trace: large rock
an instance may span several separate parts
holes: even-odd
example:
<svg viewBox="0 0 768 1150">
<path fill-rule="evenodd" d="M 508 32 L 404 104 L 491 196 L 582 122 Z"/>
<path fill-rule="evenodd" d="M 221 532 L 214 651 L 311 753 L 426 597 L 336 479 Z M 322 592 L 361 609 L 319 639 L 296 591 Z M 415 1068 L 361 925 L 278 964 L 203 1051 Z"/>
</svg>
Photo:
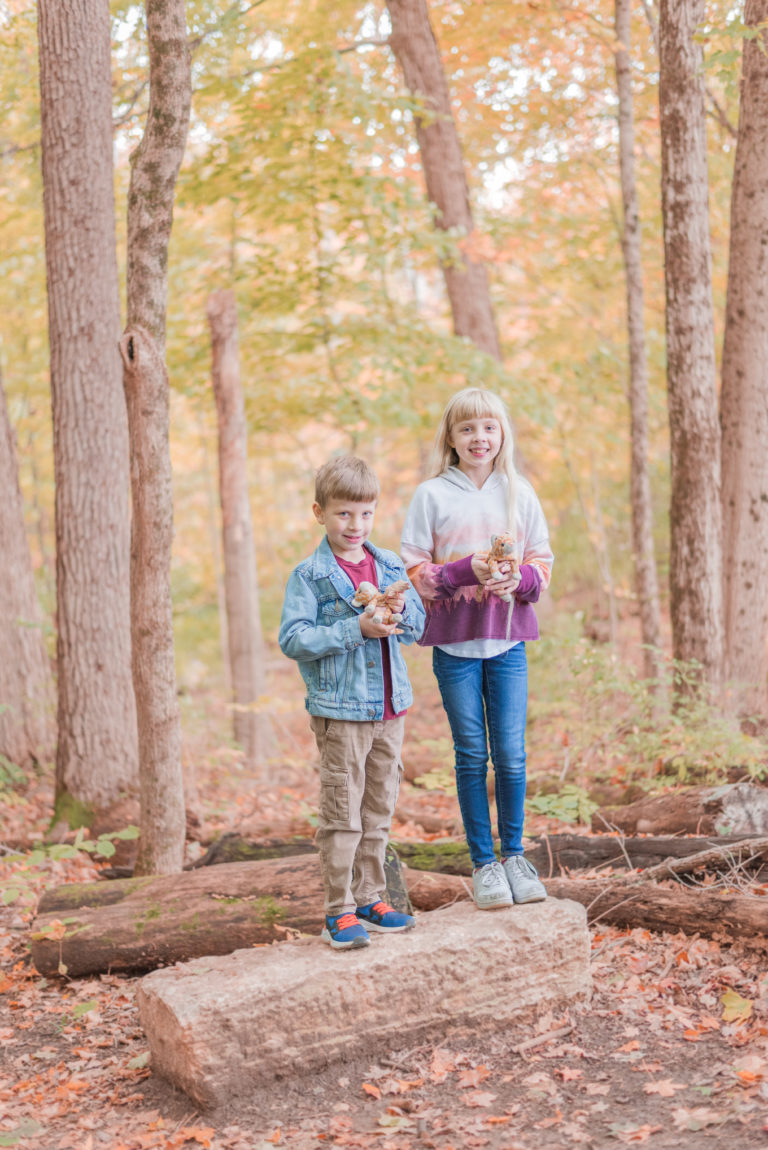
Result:
<svg viewBox="0 0 768 1150">
<path fill-rule="evenodd" d="M 293 940 L 257 949 L 237 951 L 224 957 L 203 958 L 147 974 L 138 990 L 139 1015 L 150 1045 L 153 1069 L 182 1089 L 201 1107 L 214 1107 L 276 1079 L 321 1069 L 334 1061 L 369 1056 L 412 1044 L 415 1039 L 443 1037 L 459 1028 L 485 1032 L 529 1023 L 533 1014 L 589 997 L 589 938 L 584 907 L 570 901 L 550 899 L 542 903 L 483 913 L 465 903 L 419 915 L 416 930 L 392 936 L 375 935 L 369 948 L 353 951 L 334 951 L 317 937 Z"/>
</svg>

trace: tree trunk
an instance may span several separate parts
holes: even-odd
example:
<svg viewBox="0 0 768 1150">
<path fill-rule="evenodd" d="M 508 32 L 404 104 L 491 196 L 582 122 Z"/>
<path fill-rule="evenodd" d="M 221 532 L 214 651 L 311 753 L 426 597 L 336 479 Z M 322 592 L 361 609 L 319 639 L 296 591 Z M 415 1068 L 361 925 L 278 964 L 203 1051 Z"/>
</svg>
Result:
<svg viewBox="0 0 768 1150">
<path fill-rule="evenodd" d="M 142 971 L 204 955 L 227 954 L 237 949 L 275 942 L 300 933 L 319 934 L 324 924 L 323 887 L 317 854 L 264 861 L 227 864 L 171 876 L 135 878 L 105 883 L 69 884 L 47 892 L 40 903 L 32 935 L 32 958 L 39 973 L 51 975 L 62 972 L 73 978 L 106 971 Z M 396 854 L 388 852 L 386 901 L 407 914 L 412 910 Z"/>
<path fill-rule="evenodd" d="M 124 365 L 124 384 L 131 435 L 131 479 L 133 503 L 131 546 L 131 600 L 132 666 L 138 716 L 141 818 L 141 838 L 136 865 L 136 873 L 170 873 L 181 869 L 186 825 L 181 767 L 181 737 L 175 673 L 169 575 L 173 530 L 172 482 L 168 446 L 169 424 L 167 371 L 157 352 L 157 343 L 136 326 L 128 329 L 119 343 Z"/>
<path fill-rule="evenodd" d="M 8 412 L 3 384 L 0 376 L 0 493 L 0 538 L 2 542 L 2 573 L 0 577 L 0 690 L 0 755 L 22 768 L 50 761 L 55 749 L 52 708 L 54 700 L 52 675 L 42 631 L 43 620 L 36 593 L 32 564 L 25 527 L 23 502 L 18 480 L 15 439 Z"/>
<path fill-rule="evenodd" d="M 625 264 L 629 355 L 629 396 L 631 441 L 630 493 L 635 584 L 639 604 L 645 678 L 659 680 L 661 639 L 660 606 L 653 536 L 653 512 L 648 465 L 648 380 L 643 313 L 644 307 L 641 253 L 641 234 L 635 174 L 634 147 L 634 124 L 630 47 L 631 17 L 631 0 L 615 0 L 615 30 L 618 43 L 615 53 L 615 62 L 618 96 L 619 149 L 623 210 L 623 230 L 622 245 Z"/>
<path fill-rule="evenodd" d="M 662 168 L 662 205 L 664 224 L 667 352 L 671 464 L 670 550 L 670 602 L 674 657 L 685 662 L 698 661 L 702 681 L 715 689 L 721 681 L 723 653 L 720 446 L 716 392 L 708 202 L 707 147 L 701 49 L 693 37 L 704 16 L 704 0 L 661 0 L 659 25 Z"/>
<path fill-rule="evenodd" d="M 58 744 L 56 767 L 57 814 L 74 826 L 89 821 L 93 811 L 107 808 L 137 783 L 136 716 L 130 669 L 128 446 L 125 407 L 121 392 L 119 354 L 120 305 L 115 240 L 112 150 L 112 88 L 109 8 L 102 0 L 38 0 L 42 151 L 54 443 L 57 598 Z"/>
<path fill-rule="evenodd" d="M 768 666 L 768 167 L 768 37 L 764 29 L 758 38 L 744 41 L 739 124 L 732 192 L 729 266 L 721 393 L 723 530 L 726 676 L 736 689 L 735 705 L 743 715 L 766 714 Z M 768 0 L 747 0 L 743 21 L 750 28 L 768 20 Z"/>
<path fill-rule="evenodd" d="M 474 227 L 461 147 L 451 108 L 450 97 L 438 45 L 431 26 L 426 0 L 387 0 L 392 29 L 389 43 L 401 68 L 409 92 L 424 100 L 425 112 L 415 114 L 415 125 L 429 201 L 435 205 L 435 226 L 443 231 L 455 230 L 464 237 L 464 248 L 441 264 L 452 313 L 455 334 L 470 339 L 482 350 L 500 361 L 501 355 L 485 267 L 473 258 L 471 247 Z"/>
<path fill-rule="evenodd" d="M 130 427 L 133 512 L 131 558 L 131 598 L 132 670 L 137 703 L 141 805 L 141 836 L 136 873 L 171 873 L 182 868 L 185 833 L 185 815 L 181 758 L 181 738 L 174 661 L 170 575 L 173 509 L 169 437 L 169 391 L 165 360 L 165 338 L 168 246 L 172 224 L 175 185 L 184 152 L 189 122 L 191 94 L 190 57 L 183 0 L 146 0 L 150 71 L 150 104 L 143 139 L 132 156 L 128 206 L 127 328 L 120 343 Z"/>
<path fill-rule="evenodd" d="M 690 787 L 676 792 L 645 798 L 625 806 L 599 809 L 592 817 L 592 829 L 601 833 L 610 828 L 629 834 L 665 834 L 722 835 L 768 834 L 768 789 L 747 783 L 739 783 L 712 787 Z"/>
<path fill-rule="evenodd" d="M 257 571 L 248 488 L 247 463 L 247 432 L 239 363 L 236 302 L 233 292 L 221 290 L 209 295 L 207 310 L 212 342 L 212 379 L 218 417 L 219 472 L 228 644 L 234 707 L 234 737 L 244 750 L 247 763 L 254 768 L 264 760 L 267 738 L 267 716 L 253 709 L 265 691 L 264 646 L 260 620 Z"/>
</svg>

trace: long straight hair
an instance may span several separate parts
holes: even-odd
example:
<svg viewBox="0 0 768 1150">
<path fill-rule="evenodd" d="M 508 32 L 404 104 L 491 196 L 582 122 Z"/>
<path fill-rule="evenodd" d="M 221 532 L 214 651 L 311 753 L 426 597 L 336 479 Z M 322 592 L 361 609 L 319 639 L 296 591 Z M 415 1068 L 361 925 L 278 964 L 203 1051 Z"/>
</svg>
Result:
<svg viewBox="0 0 768 1150">
<path fill-rule="evenodd" d="M 502 442 L 500 450 L 493 462 L 493 470 L 506 475 L 508 483 L 507 498 L 507 530 L 517 537 L 516 513 L 517 473 L 514 462 L 514 440 L 511 424 L 506 407 L 502 400 L 492 392 L 479 388 L 465 388 L 454 395 L 445 408 L 435 439 L 430 462 L 430 476 L 438 476 L 450 466 L 459 466 L 459 456 L 449 440 L 452 429 L 462 421 L 491 418 L 499 423 L 502 431 Z"/>
</svg>

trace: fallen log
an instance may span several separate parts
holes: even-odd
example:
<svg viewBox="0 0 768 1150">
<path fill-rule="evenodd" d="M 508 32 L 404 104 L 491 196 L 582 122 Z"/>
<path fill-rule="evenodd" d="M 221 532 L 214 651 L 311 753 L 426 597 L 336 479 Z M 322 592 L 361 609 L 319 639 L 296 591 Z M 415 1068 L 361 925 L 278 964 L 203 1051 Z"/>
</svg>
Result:
<svg viewBox="0 0 768 1150">
<path fill-rule="evenodd" d="M 714 787 L 690 787 L 643 799 L 625 806 L 600 808 L 596 811 L 591 820 L 592 831 L 600 833 L 610 830 L 618 830 L 626 834 L 646 833 L 653 834 L 732 835 L 768 834 L 768 788 L 745 782 Z"/>
<path fill-rule="evenodd" d="M 708 848 L 745 841 L 744 835 L 683 837 L 664 836 L 626 837 L 614 835 L 564 835 L 545 835 L 533 839 L 524 854 L 544 876 L 577 870 L 589 870 L 601 867 L 644 869 L 670 859 L 683 859 Z M 226 862 L 247 861 L 314 852 L 313 839 L 299 838 L 251 841 L 234 832 L 223 836 L 194 864 L 195 868 Z M 464 838 L 421 842 L 410 840 L 394 840 L 393 845 L 400 859 L 414 869 L 457 875 L 471 875 L 472 865 Z M 113 877 L 111 867 L 105 877 Z"/>
<path fill-rule="evenodd" d="M 750 938 L 756 940 L 768 937 L 768 898 L 722 890 L 694 888 L 680 884 L 645 882 L 614 877 L 609 881 L 601 879 L 550 878 L 543 881 L 550 897 L 575 901 L 586 907 L 589 924 L 600 922 L 632 928 L 639 927 L 659 932 L 681 932 L 711 937 Z M 407 870 L 406 879 L 416 909 L 433 909 L 472 897 L 466 880 L 459 876 L 435 875 Z M 413 880 L 416 873 L 421 877 L 418 883 Z"/>
<path fill-rule="evenodd" d="M 43 896 L 31 934 L 31 957 L 40 975 L 78 977 L 109 971 L 135 973 L 201 956 L 228 954 L 234 950 L 279 941 L 302 934 L 319 935 L 323 925 L 323 891 L 317 854 L 287 858 L 228 864 L 167 876 L 153 876 L 57 887 Z M 388 853 L 386 899 L 397 908 L 409 912 L 411 907 L 396 854 Z"/>
<path fill-rule="evenodd" d="M 564 898 L 579 902 L 586 907 L 589 923 L 603 922 L 618 926 L 639 927 L 659 932 L 681 932 L 711 937 L 726 935 L 733 939 L 768 939 L 768 898 L 722 890 L 696 888 L 680 884 L 634 883 L 627 880 L 584 880 L 556 878 L 544 881 L 548 892 L 554 898 Z"/>
</svg>

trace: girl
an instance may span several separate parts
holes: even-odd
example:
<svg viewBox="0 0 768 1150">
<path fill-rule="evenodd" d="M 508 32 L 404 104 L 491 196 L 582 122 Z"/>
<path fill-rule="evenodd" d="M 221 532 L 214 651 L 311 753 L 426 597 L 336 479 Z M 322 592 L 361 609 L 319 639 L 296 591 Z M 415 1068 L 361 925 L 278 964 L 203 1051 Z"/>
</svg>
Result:
<svg viewBox="0 0 768 1150">
<path fill-rule="evenodd" d="M 401 552 L 408 574 L 426 606 L 426 626 L 419 644 L 433 647 L 433 667 L 452 732 L 459 804 L 473 865 L 473 886 L 476 905 L 482 909 L 543 900 L 547 894 L 532 864 L 523 857 L 522 839 L 526 780 L 525 732 L 527 699 L 526 641 L 539 638 L 533 604 L 548 585 L 553 558 L 543 511 L 530 483 L 516 473 L 513 460 L 513 435 L 504 404 L 494 393 L 471 387 L 455 394 L 444 412 L 434 445 L 431 478 L 417 487 L 404 523 Z M 517 542 L 519 564 L 509 564 L 502 580 L 494 579 L 482 553 L 490 547 L 491 534 L 510 532 Z M 501 864 L 495 856 L 486 781 L 489 743 L 494 768 Z"/>
</svg>

